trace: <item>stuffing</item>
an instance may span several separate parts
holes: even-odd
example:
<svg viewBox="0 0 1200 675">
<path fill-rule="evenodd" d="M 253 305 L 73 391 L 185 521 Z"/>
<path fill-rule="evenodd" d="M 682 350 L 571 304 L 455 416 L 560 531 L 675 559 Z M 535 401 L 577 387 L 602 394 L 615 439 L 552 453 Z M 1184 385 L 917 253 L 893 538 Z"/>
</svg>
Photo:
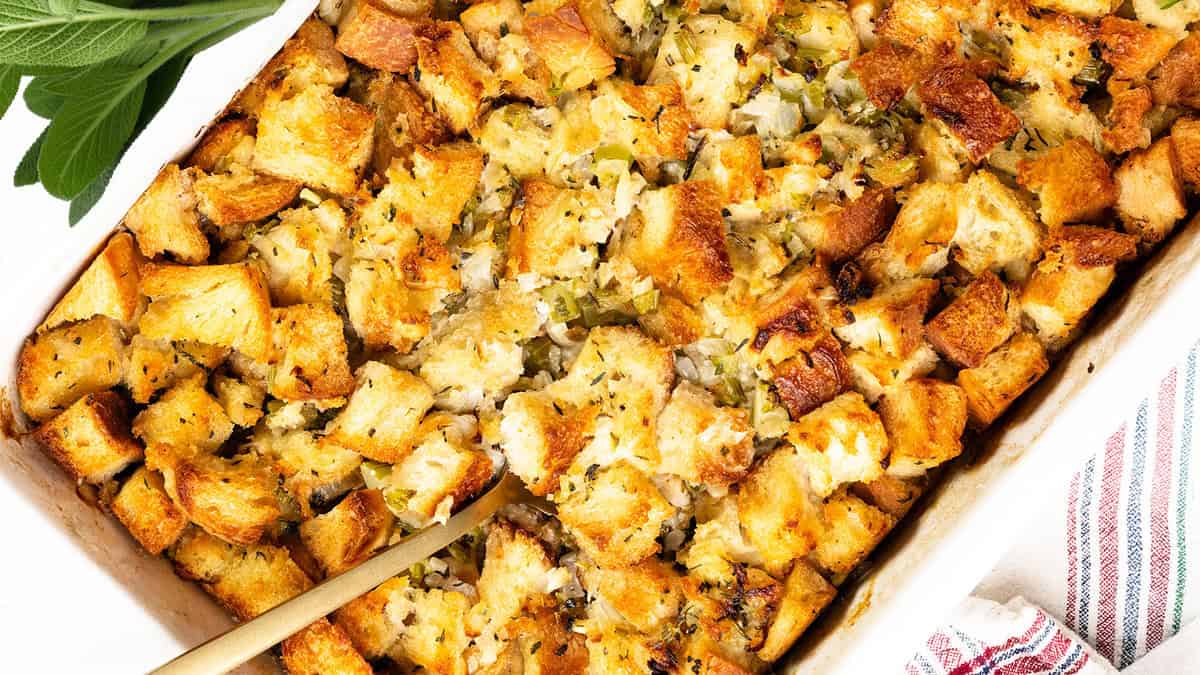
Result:
<svg viewBox="0 0 1200 675">
<path fill-rule="evenodd" d="M 676 475 L 693 485 L 704 485 L 712 489 L 723 490 L 745 476 L 754 457 L 754 432 L 750 425 L 749 412 L 743 409 L 718 406 L 713 395 L 697 385 L 684 381 L 677 386 L 658 419 L 657 444 L 662 457 L 658 472 Z"/>
<path fill-rule="evenodd" d="M 876 35 L 880 38 L 885 38 L 913 49 L 936 54 L 958 46 L 962 40 L 956 20 L 957 12 L 932 0 L 896 0 L 884 10 L 876 22 Z"/>
<path fill-rule="evenodd" d="M 889 471 L 873 481 L 853 484 L 850 488 L 853 493 L 871 505 L 899 519 L 904 517 L 924 491 L 929 483 L 925 475 L 912 478 L 898 478 Z"/>
<path fill-rule="evenodd" d="M 366 84 L 363 91 L 354 99 L 366 106 L 373 112 L 375 120 L 372 167 L 377 175 L 383 176 L 396 158 L 401 158 L 419 146 L 435 146 L 450 140 L 452 135 L 441 118 L 427 108 L 424 97 L 403 77 L 390 73 L 375 73 Z"/>
<path fill-rule="evenodd" d="M 739 83 L 740 65 L 734 54 L 740 49 L 748 54 L 754 50 L 757 39 L 754 32 L 718 15 L 708 14 L 696 14 L 670 23 L 663 38 L 648 81 L 651 85 L 674 81 L 681 89 L 688 109 L 699 126 L 712 129 L 723 129 L 733 105 L 740 99 Z"/>
<path fill-rule="evenodd" d="M 1200 34 L 1190 33 L 1177 44 L 1150 74 L 1150 89 L 1155 103 L 1159 105 L 1180 105 L 1192 108 L 1200 108 L 1200 80 L 1196 77 L 1200 69 Z"/>
<path fill-rule="evenodd" d="M 324 22 L 314 17 L 305 21 L 294 35 L 232 103 L 233 109 L 251 117 L 261 117 L 265 103 L 268 99 L 288 98 L 298 92 L 312 87 L 325 86 L 336 89 L 347 82 L 349 71 L 344 58 L 335 48 L 335 41 L 332 29 Z"/>
<path fill-rule="evenodd" d="M 844 206 L 834 211 L 835 218 L 802 219 L 797 226 L 798 234 L 816 251 L 834 261 L 843 261 L 853 257 L 881 236 L 891 223 L 897 212 L 895 196 L 891 188 L 872 188 L 865 191 L 857 198 L 846 202 Z"/>
<path fill-rule="evenodd" d="M 632 631 L 621 622 L 612 622 L 600 618 L 588 621 L 586 646 L 589 672 L 617 675 L 643 675 L 648 672 L 664 671 L 678 663 L 678 658 L 659 636 L 648 636 Z M 734 671 L 728 675 L 742 675 Z M 693 622 L 688 628 L 696 628 Z"/>
<path fill-rule="evenodd" d="M 845 310 L 847 323 L 833 330 L 850 348 L 866 350 L 900 358 L 906 357 L 923 344 L 923 322 L 931 302 L 940 289 L 939 281 L 932 279 L 911 279 L 896 283 L 876 291 L 872 296 L 849 305 Z"/>
<path fill-rule="evenodd" d="M 501 91 L 509 96 L 528 100 L 539 106 L 552 106 L 561 90 L 557 88 L 550 69 L 536 50 L 530 35 L 526 33 L 525 12 L 519 0 L 487 0 L 475 3 L 462 12 L 459 19 L 481 59 L 491 67 L 500 81 Z M 587 28 L 578 33 L 568 26 L 563 34 L 565 38 L 577 37 L 589 47 Z M 542 23 L 537 27 L 544 32 L 559 27 L 553 16 L 536 18 Z M 607 59 L 611 64 L 611 58 L 600 48 L 591 52 L 598 62 Z M 551 56 L 559 67 L 570 67 L 555 51 Z M 574 8 L 562 7 L 565 16 L 570 16 Z"/>
<path fill-rule="evenodd" d="M 977 171 L 967 181 L 958 209 L 958 222 L 952 242 L 959 247 L 954 259 L 974 275 L 990 269 L 995 272 L 1004 271 L 1010 279 L 1022 280 L 1038 257 L 1041 227 L 1031 210 L 1018 193 L 1004 185 L 995 175 L 987 171 Z"/>
<path fill-rule="evenodd" d="M 524 20 L 523 32 L 530 42 L 533 50 L 550 71 L 553 83 L 563 91 L 573 91 L 585 88 L 594 82 L 605 79 L 615 71 L 615 63 L 611 54 L 601 40 L 591 34 L 575 6 L 567 2 L 548 14 L 527 16 Z"/>
<path fill-rule="evenodd" d="M 658 536 L 662 525 L 675 511 L 647 476 L 626 462 L 619 462 L 605 468 L 591 471 L 586 483 L 558 506 L 558 517 L 585 553 L 597 564 L 603 567 L 624 567 L 640 562 L 659 550 Z"/>
<path fill-rule="evenodd" d="M 869 481 L 883 473 L 882 461 L 888 456 L 889 444 L 885 429 L 878 415 L 868 407 L 862 395 L 855 392 L 847 392 L 794 422 L 788 432 L 788 440 L 794 445 L 801 465 L 805 466 L 812 490 L 817 496 L 826 497 L 844 483 Z"/>
<path fill-rule="evenodd" d="M 370 459 L 387 463 L 394 463 L 404 458 L 411 450 L 420 421 L 434 402 L 433 390 L 425 381 L 410 372 L 398 370 L 378 361 L 370 361 L 361 366 L 356 373 L 355 389 L 344 409 L 330 422 L 326 438 L 333 443 L 352 449 Z"/>
<path fill-rule="evenodd" d="M 986 357 L 979 366 L 959 371 L 957 382 L 966 396 L 970 420 L 974 426 L 982 428 L 990 425 L 1023 393 L 1035 383 L 1049 368 L 1044 349 L 1036 337 L 1028 333 L 1018 333 L 1009 342 Z"/>
<path fill-rule="evenodd" d="M 151 257 L 166 253 L 181 262 L 192 264 L 204 263 L 210 252 L 209 243 L 200 229 L 199 215 L 196 210 L 196 198 L 193 188 L 195 174 L 194 170 L 181 170 L 177 164 L 172 163 L 163 168 L 152 183 L 125 215 L 123 223 L 135 236 L 139 249 L 144 256 Z"/>
<path fill-rule="evenodd" d="M 341 628 L 331 623 L 324 617 L 281 642 L 281 660 L 289 675 L 325 675 L 332 672 L 341 675 L 372 675 L 373 669 L 354 648 L 349 638 Z"/>
<path fill-rule="evenodd" d="M 299 535 L 307 550 L 311 553 L 327 576 L 334 576 L 367 560 L 380 548 L 386 544 L 391 534 L 394 518 L 380 490 L 362 489 L 350 493 L 330 511 L 300 523 Z"/>
<path fill-rule="evenodd" d="M 683 596 L 679 574 L 667 563 L 656 558 L 650 558 L 631 567 L 622 569 L 611 569 L 589 566 L 583 570 L 583 582 L 588 591 L 610 605 L 625 621 L 643 633 L 653 633 L 665 624 L 674 620 L 683 605 Z"/>
<path fill-rule="evenodd" d="M 1141 148 L 1150 147 L 1151 134 L 1145 119 L 1154 105 L 1148 87 L 1137 87 L 1114 94 L 1108 117 L 1108 127 L 1101 133 L 1105 142 L 1114 153 L 1122 153 Z"/>
<path fill-rule="evenodd" d="M 408 578 L 402 576 L 389 579 L 368 593 L 353 600 L 334 613 L 334 621 L 347 635 L 357 651 L 368 659 L 377 659 L 385 655 L 391 646 L 395 644 L 404 628 L 403 624 L 394 622 L 386 609 L 395 594 L 404 592 L 408 587 Z"/>
<path fill-rule="evenodd" d="M 273 337 L 275 348 L 274 368 L 269 387 L 272 396 L 284 400 L 325 399 L 348 395 L 355 389 L 348 361 L 342 318 L 326 304 L 302 304 L 273 310 Z"/>
<path fill-rule="evenodd" d="M 127 408 L 119 394 L 113 391 L 103 391 L 86 395 L 37 429 L 34 435 L 49 456 L 77 481 L 98 484 L 109 480 L 125 468 L 142 457 L 142 448 L 130 435 L 127 426 Z"/>
<path fill-rule="evenodd" d="M 193 186 L 200 214 L 213 224 L 221 228 L 246 224 L 266 219 L 295 200 L 302 186 L 296 181 L 256 173 L 236 166 L 231 173 L 221 173 L 210 175 L 201 175 L 194 180 Z"/>
<path fill-rule="evenodd" d="M 1021 127 L 1020 119 L 998 100 L 986 83 L 960 65 L 947 65 L 934 72 L 918 86 L 917 93 L 927 115 L 944 123 L 965 146 L 971 160 L 977 163 L 989 155 L 994 148 L 1017 132 Z"/>
<path fill-rule="evenodd" d="M 279 224 L 249 239 L 250 246 L 258 252 L 258 259 L 263 262 L 272 301 L 276 305 L 288 305 L 302 303 L 331 303 L 333 299 L 333 253 L 339 249 L 346 227 L 346 216 L 334 200 L 326 200 L 315 207 L 290 209 L 279 213 Z"/>
<path fill-rule="evenodd" d="M 1030 161 L 1021 161 L 1018 166 L 1018 182 L 1038 196 L 1040 202 L 1039 215 L 1044 223 L 1051 228 L 1070 223 L 1086 222 L 1098 220 L 1117 200 L 1116 188 L 1109 165 L 1090 143 L 1080 138 L 1073 138 Z"/>
<path fill-rule="evenodd" d="M 198 528 L 190 528 L 170 552 L 179 576 L 197 581 L 240 620 L 247 621 L 265 612 L 275 606 L 311 588 L 312 582 L 290 556 L 287 549 L 269 545 L 252 545 L 245 547 L 227 543 Z"/>
<path fill-rule="evenodd" d="M 327 86 L 312 86 L 285 100 L 268 99 L 261 114 L 253 163 L 254 170 L 301 182 L 313 187 L 343 195 L 350 195 L 357 189 L 360 172 L 371 160 L 375 119 L 369 109 L 348 99 L 337 96 Z"/>
<path fill-rule="evenodd" d="M 467 675 L 466 651 L 470 643 L 465 630 L 465 620 L 471 607 L 471 600 L 461 593 L 438 589 L 420 590 L 412 587 L 396 591 L 386 609 L 391 621 L 402 627 L 399 639 L 390 650 L 390 655 L 398 662 L 420 664 L 418 669 L 442 675 Z"/>
<path fill-rule="evenodd" d="M 1013 81 L 1020 81 L 1046 87 L 1070 88 L 1073 80 L 1088 63 L 1091 56 L 1090 47 L 1096 36 L 1096 30 L 1088 21 L 1070 15 L 1033 9 L 1022 2 L 1000 3 L 993 23 L 998 34 L 1007 45 L 1007 77 Z"/>
<path fill-rule="evenodd" d="M 820 499 L 814 494 L 810 485 L 808 468 L 805 461 L 793 446 L 784 445 L 760 460 L 741 484 L 736 498 L 738 515 L 745 537 L 756 549 L 768 571 L 782 574 L 793 560 L 805 555 L 815 548 L 821 529 Z"/>
<path fill-rule="evenodd" d="M 1004 343 L 1020 328 L 1019 306 L 1013 302 L 1012 292 L 995 274 L 985 271 L 973 280 L 963 293 L 929 321 L 925 328 L 925 334 L 931 344 L 943 356 L 960 367 L 974 367 L 979 365 L 987 355 Z"/>
<path fill-rule="evenodd" d="M 417 433 L 418 438 L 411 453 L 393 466 L 390 474 L 382 484 L 383 494 L 388 506 L 403 524 L 412 528 L 422 528 L 434 522 L 444 522 L 453 510 L 478 493 L 493 476 L 492 460 L 478 448 L 474 440 L 478 433 L 476 422 L 471 416 L 457 416 L 445 413 L 434 413 L 425 419 Z"/>
<path fill-rule="evenodd" d="M 1027 283 L 1021 295 L 1021 308 L 1033 324 L 1037 336 L 1048 349 L 1058 349 L 1077 333 L 1083 319 L 1091 308 L 1104 294 L 1116 276 L 1116 264 L 1136 258 L 1138 241 L 1135 237 L 1107 229 L 1087 226 L 1063 227 L 1051 235 L 1046 242 L 1046 254 Z"/>
<path fill-rule="evenodd" d="M 554 611 L 552 600 L 544 599 L 512 621 L 503 629 L 502 635 L 508 637 L 508 645 L 491 666 L 477 671 L 483 675 L 497 675 L 501 673 L 571 673 L 584 672 L 589 668 L 588 638 L 574 629 L 573 617 Z"/>
<path fill-rule="evenodd" d="M 1033 0 L 1030 4 L 1034 7 L 1053 10 L 1082 17 L 1096 18 L 1113 11 L 1115 4 L 1113 0 Z"/>
<path fill-rule="evenodd" d="M 484 562 L 476 587 L 480 600 L 472 607 L 464 622 L 467 634 L 477 638 L 477 645 L 485 652 L 495 653 L 498 647 L 495 643 L 499 631 L 522 610 L 531 598 L 551 591 L 550 578 L 554 566 L 541 542 L 532 535 L 501 519 L 493 522 L 488 530 Z"/>
<path fill-rule="evenodd" d="M 958 456 L 962 451 L 961 437 L 967 421 L 967 408 L 965 395 L 956 385 L 932 379 L 912 379 L 894 388 L 882 397 L 878 410 L 883 425 L 887 433 L 890 451 L 887 473 L 900 479 L 921 476 L 930 469 Z"/>
<path fill-rule="evenodd" d="M 857 77 L 871 102 L 882 109 L 890 108 L 900 102 L 914 85 L 921 81 L 927 72 L 936 65 L 936 54 L 918 50 L 889 40 L 883 40 L 876 47 L 857 58 L 851 65 L 851 69 Z M 909 3 L 901 1 L 892 3 L 891 8 L 902 8 Z M 897 31 L 897 24 L 893 22 L 887 25 Z"/>
<path fill-rule="evenodd" d="M 161 444 L 198 449 L 203 452 L 212 452 L 218 449 L 230 436 L 234 428 L 222 405 L 205 390 L 205 379 L 203 375 L 196 375 L 177 383 L 164 393 L 157 401 L 146 408 L 133 420 L 132 432 L 146 444 Z"/>
<path fill-rule="evenodd" d="M 360 466 L 363 460 L 359 454 L 336 444 L 327 437 L 304 430 L 294 430 L 276 434 L 269 432 L 255 434 L 254 446 L 258 452 L 274 460 L 275 469 L 282 479 L 282 486 L 295 501 L 304 517 L 312 517 L 314 509 L 333 503 L 336 499 L 361 482 Z"/>
<path fill-rule="evenodd" d="M 571 404 L 561 404 L 543 392 L 515 392 L 505 400 L 501 415 L 500 431 L 502 448 L 508 463 L 508 469 L 521 478 L 534 495 L 545 495 L 558 490 L 559 479 L 567 470 L 586 443 L 582 421 Z"/>
<path fill-rule="evenodd" d="M 948 263 L 950 243 L 957 229 L 959 189 L 957 185 L 937 182 L 923 182 L 913 186 L 901 194 L 902 203 L 890 228 L 882 241 L 866 247 L 858 258 L 860 265 L 869 278 L 879 283 L 935 274 Z"/>
<path fill-rule="evenodd" d="M 136 403 L 147 404 L 159 390 L 171 387 L 177 382 L 214 369 L 230 355 L 230 348 L 185 341 L 151 340 L 142 335 L 134 335 L 129 346 L 129 363 L 124 376 L 124 383 Z"/>
<path fill-rule="evenodd" d="M 174 503 L 166 492 L 161 475 L 142 465 L 125 480 L 109 506 L 112 513 L 149 554 L 158 555 L 176 543 L 188 526 L 188 518 Z"/>
<path fill-rule="evenodd" d="M 361 259 L 352 263 L 349 279 L 345 287 L 346 306 L 350 321 L 356 333 L 370 349 L 392 348 L 401 353 L 407 353 L 430 332 L 430 314 L 440 308 L 442 299 L 460 288 L 460 279 L 448 251 L 435 241 L 429 240 L 407 255 L 400 265 L 384 260 Z"/>
<path fill-rule="evenodd" d="M 878 544 L 896 523 L 896 518 L 870 505 L 844 490 L 840 490 L 829 498 L 823 506 L 824 528 L 813 554 L 814 562 L 833 575 L 845 575 L 855 568 Z"/>
<path fill-rule="evenodd" d="M 1172 139 L 1168 136 L 1158 140 L 1147 150 L 1131 153 L 1114 173 L 1117 189 L 1116 209 L 1125 231 L 1136 236 L 1144 243 L 1156 243 L 1162 240 L 1187 213 L 1180 167 Z"/>
<path fill-rule="evenodd" d="M 797 561 L 783 583 L 783 593 L 776 613 L 767 631 L 765 639 L 756 654 L 762 661 L 770 662 L 782 657 L 795 641 L 815 619 L 822 609 L 832 601 L 837 591 L 815 570 L 804 561 Z"/>
<path fill-rule="evenodd" d="M 338 51 L 371 68 L 396 73 L 407 73 L 417 63 L 417 52 L 415 42 L 418 30 L 429 24 L 428 18 L 403 16 L 394 13 L 386 6 L 371 0 L 354 0 L 343 14 L 338 23 L 338 33 L 335 45 Z"/>
<path fill-rule="evenodd" d="M 224 375 L 214 375 L 211 381 L 211 385 L 218 401 L 232 423 L 239 427 L 253 427 L 262 416 L 266 393 L 266 389 L 254 383 L 249 383 Z"/>
<path fill-rule="evenodd" d="M 638 205 L 638 223 L 623 242 L 623 251 L 642 272 L 654 278 L 656 285 L 674 290 L 685 300 L 694 304 L 705 296 L 720 290 L 732 279 L 732 268 L 725 236 L 725 226 L 721 213 L 720 192 L 712 182 L 688 181 L 667 187 L 643 193 Z"/>
<path fill-rule="evenodd" d="M 588 108 L 590 118 L 600 129 L 605 142 L 630 154 L 649 179 L 657 177 L 661 162 L 669 160 L 685 160 L 688 156 L 687 140 L 693 119 L 685 104 L 683 91 L 673 80 L 657 84 L 637 85 L 624 79 L 614 78 L 600 83 Z"/>
<path fill-rule="evenodd" d="M 704 335 L 705 331 L 701 316 L 691 305 L 672 295 L 660 295 L 657 307 L 650 312 L 639 315 L 638 322 L 643 331 L 664 345 L 675 347 L 686 345 L 699 339 Z"/>
<path fill-rule="evenodd" d="M 133 239 L 128 233 L 118 233 L 111 238 L 100 253 L 88 266 L 67 292 L 56 304 L 38 328 L 39 333 L 64 323 L 83 320 L 99 315 L 108 317 L 127 327 L 131 325 L 141 306 L 138 288 L 142 258 L 135 248 Z"/>
<path fill-rule="evenodd" d="M 420 76 L 415 78 L 415 86 L 435 104 L 435 109 L 453 131 L 460 134 L 476 128 L 476 121 L 488 101 L 499 94 L 499 82 L 493 73 L 476 55 L 460 24 L 453 22 L 440 21 L 420 27 L 417 32 L 416 44 Z"/>
<path fill-rule="evenodd" d="M 1113 69 L 1109 77 L 1108 92 L 1115 94 L 1121 89 L 1144 82 L 1147 74 L 1164 60 L 1179 39 L 1169 31 L 1110 14 L 1100 19 L 1098 40 L 1102 57 Z"/>
<path fill-rule="evenodd" d="M 830 335 L 826 335 L 807 349 L 800 349 L 794 356 L 772 366 L 772 382 L 775 391 L 792 417 L 797 418 L 814 410 L 851 387 L 851 368 L 838 340 Z"/>
<path fill-rule="evenodd" d="M 737 496 L 731 495 L 717 500 L 706 508 L 698 508 L 696 514 L 698 523 L 691 540 L 677 556 L 677 561 L 687 567 L 687 576 L 716 585 L 727 581 L 735 575 L 736 565 L 762 565 L 762 557 L 752 543 L 746 538 L 739 514 L 739 500 Z"/>
<path fill-rule="evenodd" d="M 271 317 L 269 292 L 261 270 L 250 263 L 190 267 L 176 265 L 148 264 L 142 269 L 141 292 L 152 300 L 138 323 L 140 334 L 150 339 L 185 340 L 233 348 L 254 359 L 269 361 L 271 346 Z"/>
<path fill-rule="evenodd" d="M 200 140 L 187 159 L 187 165 L 208 173 L 224 173 L 232 171 L 234 167 L 245 167 L 251 165 L 255 140 L 255 125 L 253 120 L 245 118 L 229 118 L 212 125 Z"/>
<path fill-rule="evenodd" d="M 924 119 L 918 126 L 911 140 L 911 147 L 920 157 L 918 163 L 921 179 L 949 184 L 958 183 L 964 180 L 970 172 L 974 163 L 970 158 L 966 147 L 946 126 L 939 121 Z"/>
<path fill-rule="evenodd" d="M 756 197 L 765 179 L 762 158 L 762 143 L 757 135 L 731 137 L 710 133 L 703 147 L 698 153 L 691 177 L 697 180 L 706 180 L 715 184 L 720 192 L 722 203 L 729 204 L 750 201 Z"/>
<path fill-rule="evenodd" d="M 40 422 L 51 418 L 85 395 L 104 391 L 121 382 L 126 369 L 127 351 L 122 330 L 116 322 L 104 316 L 97 316 L 82 322 L 61 326 L 27 339 L 18 357 L 16 379 L 21 408 L 32 420 Z"/>
<path fill-rule="evenodd" d="M 150 445 L 146 452 L 146 466 L 163 473 L 165 490 L 191 521 L 209 533 L 231 544 L 250 545 L 258 541 L 267 529 L 275 524 L 282 513 L 276 497 L 277 480 L 267 463 L 253 454 L 245 454 L 229 458 L 214 455 L 196 454 L 181 448 L 163 445 Z"/>
<path fill-rule="evenodd" d="M 523 182 L 524 206 L 514 213 L 514 221 L 510 230 L 507 266 L 509 277 L 530 271 L 545 277 L 571 279 L 582 276 L 594 267 L 598 258 L 598 246 L 607 242 L 616 221 L 609 198 L 601 191 L 590 189 L 561 189 L 540 179 Z"/>
<path fill-rule="evenodd" d="M 1200 188 L 1200 119 L 1182 118 L 1175 121 L 1171 129 L 1170 136 L 1178 159 L 1180 172 L 1183 180 L 1195 189 Z"/>
<path fill-rule="evenodd" d="M 851 350 L 844 356 L 849 380 L 855 390 L 861 393 L 868 402 L 874 403 L 889 389 L 914 377 L 919 377 L 929 374 L 940 364 L 937 352 L 925 342 L 906 358 L 890 357 L 859 350 Z"/>
<path fill-rule="evenodd" d="M 701 581 L 689 575 L 683 578 L 683 586 L 688 602 L 683 612 L 681 633 L 693 633 L 682 647 L 685 663 L 694 663 L 698 660 L 708 661 L 708 672 L 730 672 L 730 668 L 737 665 L 736 673 L 760 672 L 762 668 L 750 654 L 763 643 L 768 625 L 782 596 L 782 586 L 764 570 L 739 564 L 732 567 L 732 576 L 715 585 Z M 715 656 L 724 662 L 716 668 L 712 661 Z"/>
</svg>

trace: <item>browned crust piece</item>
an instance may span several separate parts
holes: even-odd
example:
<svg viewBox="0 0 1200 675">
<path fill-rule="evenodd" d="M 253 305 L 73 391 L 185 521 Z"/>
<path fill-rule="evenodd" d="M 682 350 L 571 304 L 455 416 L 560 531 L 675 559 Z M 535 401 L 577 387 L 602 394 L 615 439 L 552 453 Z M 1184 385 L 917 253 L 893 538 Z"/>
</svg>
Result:
<svg viewBox="0 0 1200 675">
<path fill-rule="evenodd" d="M 1007 341 L 1018 327 L 1010 311 L 1011 292 L 1004 283 L 993 273 L 985 271 L 973 281 L 961 295 L 926 324 L 926 337 L 935 349 L 950 361 L 961 367 L 974 367 L 980 365 L 988 354 Z"/>
<path fill-rule="evenodd" d="M 1177 44 L 1150 75 L 1150 88 L 1155 103 L 1161 105 L 1181 105 L 1193 108 L 1200 108 L 1200 34 L 1192 32 Z"/>
<path fill-rule="evenodd" d="M 403 73 L 410 71 L 417 61 L 417 51 L 416 38 L 420 30 L 432 23 L 428 19 L 399 16 L 371 0 L 356 0 L 339 22 L 336 48 L 339 52 L 375 69 L 392 72 Z"/>
<path fill-rule="evenodd" d="M 1068 223 L 1095 221 L 1116 203 L 1117 191 L 1109 165 L 1088 141 L 1081 138 L 1074 138 L 1032 160 L 1022 160 L 1018 166 L 1018 183 L 1037 194 L 1042 204 L 1038 214 L 1047 225 L 1054 227 Z"/>
<path fill-rule="evenodd" d="M 946 124 L 963 143 L 971 160 L 976 163 L 982 161 L 994 148 L 1021 129 L 1021 122 L 1011 110 L 1000 102 L 987 84 L 962 65 L 952 64 L 938 69 L 918 86 L 918 95 L 928 114 Z"/>
</svg>

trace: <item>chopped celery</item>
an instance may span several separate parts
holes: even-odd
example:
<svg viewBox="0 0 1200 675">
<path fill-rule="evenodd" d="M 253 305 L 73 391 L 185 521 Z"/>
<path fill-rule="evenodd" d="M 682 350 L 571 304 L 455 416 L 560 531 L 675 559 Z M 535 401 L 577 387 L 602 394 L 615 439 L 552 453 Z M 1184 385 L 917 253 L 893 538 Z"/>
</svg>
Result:
<svg viewBox="0 0 1200 675">
<path fill-rule="evenodd" d="M 364 460 L 360 466 L 360 470 L 367 488 L 374 489 L 381 489 L 387 481 L 391 474 L 393 469 L 391 465 L 370 460 Z"/>
<path fill-rule="evenodd" d="M 524 372 L 531 375 L 544 371 L 549 372 L 553 374 L 557 372 L 553 356 L 555 345 L 548 337 L 542 336 L 529 340 L 524 349 Z"/>
<path fill-rule="evenodd" d="M 1100 59 L 1092 57 L 1084 66 L 1077 75 L 1073 78 L 1076 83 L 1087 86 L 1096 86 L 1100 84 L 1104 78 L 1105 68 L 1104 62 Z"/>
<path fill-rule="evenodd" d="M 409 500 L 416 494 L 416 490 L 394 487 L 383 489 L 383 495 L 385 502 L 390 510 L 397 515 L 404 513 L 407 509 Z"/>
<path fill-rule="evenodd" d="M 917 178 L 918 162 L 916 156 L 909 155 L 896 158 L 882 157 L 869 160 L 866 166 L 866 173 L 874 181 L 886 187 L 896 188 L 912 182 Z"/>
<path fill-rule="evenodd" d="M 658 306 L 660 293 L 658 289 L 652 289 L 633 298 L 633 305 L 638 314 L 645 314 L 654 311 Z"/>
<path fill-rule="evenodd" d="M 580 307 L 570 286 L 562 283 L 557 283 L 542 288 L 540 292 L 542 297 L 550 306 L 550 318 L 557 322 L 565 322 L 570 321 L 580 316 Z"/>
<path fill-rule="evenodd" d="M 676 45 L 681 56 L 685 63 L 692 63 L 698 58 L 698 51 L 694 33 L 686 26 L 682 26 L 676 33 L 674 37 Z"/>
<path fill-rule="evenodd" d="M 717 384 L 715 393 L 718 399 L 723 405 L 732 406 L 738 406 L 746 402 L 744 392 L 739 381 L 734 373 L 725 373 Z"/>
<path fill-rule="evenodd" d="M 812 15 L 804 14 L 797 16 L 788 16 L 777 18 L 774 23 L 776 31 L 784 38 L 795 41 L 810 31 L 812 24 Z"/>
<path fill-rule="evenodd" d="M 632 153 L 622 145 L 605 145 L 598 148 L 594 153 L 594 158 L 596 162 L 607 160 L 619 160 L 627 162 L 632 162 L 634 158 Z"/>
</svg>

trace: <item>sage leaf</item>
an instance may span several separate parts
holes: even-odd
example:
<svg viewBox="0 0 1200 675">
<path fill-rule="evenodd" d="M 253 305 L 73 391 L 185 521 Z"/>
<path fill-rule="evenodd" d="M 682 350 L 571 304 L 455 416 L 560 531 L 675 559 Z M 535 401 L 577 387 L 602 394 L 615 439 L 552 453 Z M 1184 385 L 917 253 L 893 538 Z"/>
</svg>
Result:
<svg viewBox="0 0 1200 675">
<path fill-rule="evenodd" d="M 37 183 L 38 179 L 37 161 L 46 135 L 46 130 L 44 129 L 26 151 L 15 170 L 13 183 L 16 188 Z"/>
<path fill-rule="evenodd" d="M 79 0 L 74 13 L 66 15 L 56 13 L 51 0 L 0 0 L 0 63 L 33 66 L 84 66 L 115 57 L 139 42 L 147 31 L 148 23 L 133 12 L 85 0 Z"/>
<path fill-rule="evenodd" d="M 75 14 L 79 6 L 80 0 L 48 0 L 49 9 L 53 14 L 61 16 L 71 16 Z"/>
<path fill-rule="evenodd" d="M 148 78 L 146 91 L 136 128 L 135 134 L 146 126 L 166 102 L 175 89 L 190 59 L 188 55 L 181 55 L 169 61 L 157 70 Z"/>
<path fill-rule="evenodd" d="M 26 85 L 23 95 L 24 102 L 29 111 L 42 118 L 49 119 L 61 108 L 66 97 L 48 89 L 52 85 L 51 76 L 39 76 L 34 78 Z"/>
<path fill-rule="evenodd" d="M 107 168 L 70 202 L 68 212 L 68 220 L 69 226 L 74 226 L 92 209 L 102 196 L 112 176 L 114 169 L 111 165 Z"/>
<path fill-rule="evenodd" d="M 4 115 L 16 96 L 20 83 L 21 76 L 18 70 L 13 66 L 0 65 L 0 118 Z"/>
<path fill-rule="evenodd" d="M 145 76 L 141 70 L 115 65 L 96 72 L 89 80 L 79 82 L 80 91 L 66 101 L 50 123 L 38 162 L 38 171 L 43 185 L 50 194 L 63 199 L 72 199 L 82 191 L 119 157 L 132 133 L 141 107 L 146 86 Z"/>
</svg>

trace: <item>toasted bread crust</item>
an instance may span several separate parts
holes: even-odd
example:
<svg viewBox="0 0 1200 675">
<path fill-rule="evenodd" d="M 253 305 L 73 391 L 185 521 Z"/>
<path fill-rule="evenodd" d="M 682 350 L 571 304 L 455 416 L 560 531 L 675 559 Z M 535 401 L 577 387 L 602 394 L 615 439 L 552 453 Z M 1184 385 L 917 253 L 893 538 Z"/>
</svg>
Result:
<svg viewBox="0 0 1200 675">
<path fill-rule="evenodd" d="M 997 276 L 989 272 L 984 272 L 956 299 L 926 325 L 926 336 L 932 345 L 949 360 L 962 367 L 974 367 L 980 365 L 988 354 L 1008 340 L 1018 327 L 1010 310 L 1012 293 Z"/>
<path fill-rule="evenodd" d="M 417 62 L 416 37 L 419 31 L 430 23 L 428 19 L 399 16 L 372 0 L 356 0 L 339 22 L 336 47 L 339 52 L 373 68 L 380 70 L 399 73 L 408 72 Z"/>
<path fill-rule="evenodd" d="M 918 86 L 918 95 L 927 112 L 945 124 L 964 144 L 972 161 L 979 163 L 998 145 L 1018 131 L 1021 126 L 1020 121 L 1012 111 L 1001 103 L 985 83 L 962 66 L 950 65 L 941 68 L 934 72 Z"/>
</svg>

